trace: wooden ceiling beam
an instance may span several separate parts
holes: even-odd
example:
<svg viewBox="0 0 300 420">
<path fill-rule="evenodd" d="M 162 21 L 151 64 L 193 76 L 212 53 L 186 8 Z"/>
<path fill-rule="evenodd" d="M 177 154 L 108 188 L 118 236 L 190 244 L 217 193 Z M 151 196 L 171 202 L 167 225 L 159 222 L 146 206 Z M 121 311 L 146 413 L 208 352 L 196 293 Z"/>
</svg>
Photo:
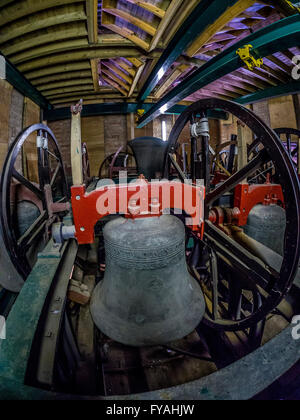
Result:
<svg viewBox="0 0 300 420">
<path fill-rule="evenodd" d="M 114 87 L 119 91 L 125 96 L 127 96 L 128 92 L 120 87 L 116 82 L 108 77 L 107 77 L 103 75 L 104 76 L 102 76 L 105 81 L 109 84 Z"/>
<path fill-rule="evenodd" d="M 110 30 L 119 34 L 124 37 L 129 39 L 130 40 L 135 44 L 147 51 L 149 50 L 149 46 L 150 46 L 149 42 L 145 41 L 134 34 L 134 32 L 129 30 L 125 28 L 121 28 L 115 24 L 113 23 L 104 23 L 108 21 L 106 19 L 103 24 L 103 26 Z M 106 16 L 110 16 L 107 13 Z M 103 13 L 104 17 L 105 13 Z"/>
<path fill-rule="evenodd" d="M 75 71 L 79 71 L 90 70 L 90 62 L 86 60 L 87 61 L 82 61 L 66 63 L 58 65 L 51 66 L 51 67 L 47 66 L 43 68 L 32 71 L 30 69 L 26 72 L 25 73 L 26 78 L 30 80 L 31 82 L 42 77 L 51 76 L 57 74 L 61 75 L 61 74 Z"/>
<path fill-rule="evenodd" d="M 120 79 L 113 73 L 108 69 L 102 67 L 101 72 L 102 76 L 103 74 L 103 73 L 115 82 L 119 84 L 122 88 L 124 88 L 127 92 L 128 93 L 130 89 L 130 87 L 127 83 Z"/>
<path fill-rule="evenodd" d="M 130 66 L 130 64 L 127 64 L 121 57 L 119 58 L 114 59 L 114 62 L 120 67 L 127 73 L 133 77 L 134 78 L 136 73 L 136 69 L 135 68 Z"/>
<path fill-rule="evenodd" d="M 280 69 L 274 69 L 268 65 L 267 65 L 265 61 L 263 68 L 265 70 L 276 79 L 281 82 L 284 83 L 288 82 L 290 80 L 291 76 L 291 75 L 286 73 Z"/>
<path fill-rule="evenodd" d="M 284 71 L 288 73 L 292 72 L 291 71 L 291 68 L 285 63 L 281 60 L 276 57 L 277 56 L 272 55 L 267 57 L 266 58 L 278 67 Z"/>
<path fill-rule="evenodd" d="M 168 76 L 164 83 L 160 86 L 159 86 L 158 90 L 154 93 L 154 97 L 157 99 L 161 98 L 164 94 L 170 87 L 182 74 L 182 73 L 186 71 L 186 70 L 191 67 L 185 64 L 182 64 L 174 69 L 172 73 Z"/>
<path fill-rule="evenodd" d="M 121 70 L 116 66 L 114 64 L 112 61 L 106 61 L 104 60 L 100 63 L 115 73 L 121 78 L 125 81 L 130 85 L 132 84 L 133 80 L 133 78 L 131 77 L 123 71 Z"/>
<path fill-rule="evenodd" d="M 44 93 L 54 89 L 68 87 L 66 86 L 82 85 L 86 85 L 91 83 L 91 77 L 87 78 L 73 78 L 75 79 L 61 81 L 50 83 L 43 85 L 39 86 L 38 89 L 39 91 Z"/>
<path fill-rule="evenodd" d="M 100 95 L 102 91 L 105 93 L 114 92 L 114 89 L 110 87 L 104 88 L 102 86 L 101 91 L 101 92 L 96 92 L 95 93 L 93 89 L 86 90 L 82 90 L 80 91 L 80 95 L 85 95 L 83 96 L 92 95 Z M 59 92 L 59 93 L 48 95 L 48 98 L 51 100 L 58 99 L 62 99 L 69 98 L 73 96 L 76 96 L 76 92 L 74 95 L 74 92 L 62 93 Z"/>
<path fill-rule="evenodd" d="M 124 96 L 117 92 L 108 94 L 100 95 L 95 94 L 87 95 L 81 95 L 80 98 L 78 96 L 74 96 L 69 98 L 63 98 L 51 100 L 51 104 L 56 105 L 69 104 L 74 102 L 78 102 L 78 100 L 82 98 L 84 103 L 85 104 L 94 103 L 98 103 L 107 102 L 107 100 L 114 100 L 118 101 L 120 100 L 124 101 Z"/>
<path fill-rule="evenodd" d="M 188 0 L 190 1 L 183 2 L 182 5 L 178 11 L 176 15 L 170 24 L 165 32 L 163 42 L 165 46 L 169 44 L 169 43 L 176 33 L 180 28 L 184 22 L 193 11 L 199 3 L 199 0 Z"/>
<path fill-rule="evenodd" d="M 75 24 L 72 22 L 71 24 L 59 25 L 55 27 L 47 28 L 43 30 L 30 34 L 18 38 L 12 42 L 7 43 L 1 46 L 1 50 L 5 56 L 9 57 L 13 55 L 42 45 L 69 39 L 70 38 L 75 38 L 87 36 L 86 26 L 84 22 L 78 22 Z"/>
<path fill-rule="evenodd" d="M 33 16 L 30 16 L 12 23 L 9 26 L 9 31 L 6 27 L 0 28 L 0 45 L 19 37 L 22 37 L 26 34 L 31 33 L 48 28 L 75 22 L 86 21 L 87 17 L 84 8 L 82 4 L 78 4 L 71 7 L 70 6 L 62 7 L 58 9 L 50 9 Z"/>
<path fill-rule="evenodd" d="M 104 34 L 99 34 L 97 44 L 103 46 L 107 47 L 122 46 L 134 46 L 135 44 L 131 41 L 129 39 L 125 38 L 120 35 L 116 33 L 106 33 Z"/>
<path fill-rule="evenodd" d="M 152 13 L 156 16 L 160 18 L 160 19 L 164 18 L 166 11 L 157 6 L 153 4 L 138 0 L 125 0 L 129 3 L 131 3 L 140 7 Z"/>
<path fill-rule="evenodd" d="M 244 81 L 238 80 L 234 78 L 230 75 L 222 78 L 220 82 L 221 83 L 226 85 L 226 84 L 230 86 L 239 88 L 248 93 L 250 92 L 251 93 L 256 92 L 257 88 Z"/>
<path fill-rule="evenodd" d="M 278 84 L 278 81 L 274 79 L 275 78 L 261 69 L 255 69 L 251 70 L 251 71 L 245 68 L 242 68 L 241 71 L 247 74 L 257 76 L 255 79 L 256 80 L 261 80 L 265 82 L 270 85 L 275 86 Z"/>
<path fill-rule="evenodd" d="M 182 0 L 172 0 L 169 6 L 166 11 L 165 15 L 161 21 L 153 36 L 149 49 L 149 51 L 151 51 L 156 48 L 158 44 L 161 40 L 166 30 L 169 25 L 182 4 Z"/>
<path fill-rule="evenodd" d="M 80 61 L 93 59 L 97 58 L 100 59 L 104 59 L 115 58 L 120 56 L 139 57 L 141 54 L 139 50 L 135 48 L 128 47 L 120 48 L 121 47 L 110 48 L 108 49 L 94 45 L 88 48 L 78 49 L 74 51 L 68 51 L 56 54 L 53 54 L 42 58 L 38 58 L 27 62 L 18 66 L 18 69 L 22 72 L 27 72 L 32 71 L 36 69 L 40 69 L 44 67 L 53 66 L 60 64 L 74 63 L 76 61 Z"/>
<path fill-rule="evenodd" d="M 108 8 L 106 7 L 102 9 L 104 13 L 105 12 L 108 13 L 116 17 L 118 17 L 134 25 L 145 32 L 152 36 L 154 36 L 156 32 L 157 28 L 153 26 L 147 22 L 140 19 L 120 9 L 114 8 Z"/>
<path fill-rule="evenodd" d="M 126 59 L 130 62 L 136 67 L 138 68 L 144 64 L 144 61 L 143 61 L 138 58 L 134 57 L 131 57 L 127 58 L 126 56 Z"/>
<path fill-rule="evenodd" d="M 187 50 L 187 55 L 191 57 L 197 54 L 197 53 L 203 46 L 207 44 L 212 37 L 217 33 L 221 31 L 229 22 L 238 16 L 256 2 L 253 0 L 240 0 L 233 6 L 227 9 L 227 11 L 203 32 L 191 45 Z"/>
<path fill-rule="evenodd" d="M 18 5 L 17 8 L 14 2 L 1 10 L 0 19 L 0 26 L 6 25 L 11 22 L 15 21 L 22 18 L 26 16 L 30 16 L 46 9 L 52 9 L 56 7 L 70 4 L 79 3 L 83 0 L 51 0 L 51 2 L 45 2 L 45 0 L 27 0 L 23 1 L 18 1 Z"/>
<path fill-rule="evenodd" d="M 61 94 L 62 95 L 66 93 L 80 92 L 86 90 L 91 90 L 89 91 L 93 92 L 93 85 L 92 83 L 84 85 L 76 85 L 76 82 L 74 82 L 74 86 L 70 86 L 70 87 L 56 89 L 50 90 L 44 93 L 44 96 L 50 99 L 51 95 L 57 94 Z"/>
<path fill-rule="evenodd" d="M 237 94 L 241 96 L 247 95 L 249 92 L 249 90 L 246 90 L 236 86 L 232 83 L 228 82 L 223 79 L 219 81 L 221 82 L 215 82 L 215 86 L 224 90 L 225 91 L 231 92 Z M 256 91 L 254 88 L 253 91 Z"/>
<path fill-rule="evenodd" d="M 88 40 L 84 37 L 85 38 L 80 38 L 54 43 L 44 45 L 40 47 L 36 48 L 11 56 L 10 59 L 15 65 L 19 65 L 21 63 L 26 62 L 37 59 L 54 54 L 58 54 L 62 52 L 65 52 L 69 50 L 74 50 L 78 48 L 87 48 L 89 44 L 88 45 Z"/>
<path fill-rule="evenodd" d="M 74 79 L 75 78 L 85 78 L 91 76 L 91 71 L 89 70 L 85 70 L 79 71 L 81 70 L 77 71 L 74 71 L 66 72 L 58 74 L 54 74 L 50 76 L 48 76 L 37 78 L 31 81 L 32 84 L 37 87 L 45 84 L 57 81 Z"/>
<path fill-rule="evenodd" d="M 270 86 L 266 83 L 257 78 L 253 77 L 250 76 L 241 71 L 241 69 L 239 69 L 229 75 L 233 78 L 236 79 L 237 79 L 243 82 L 244 81 L 245 81 L 252 85 L 257 89 L 265 89 L 269 87 Z"/>
</svg>

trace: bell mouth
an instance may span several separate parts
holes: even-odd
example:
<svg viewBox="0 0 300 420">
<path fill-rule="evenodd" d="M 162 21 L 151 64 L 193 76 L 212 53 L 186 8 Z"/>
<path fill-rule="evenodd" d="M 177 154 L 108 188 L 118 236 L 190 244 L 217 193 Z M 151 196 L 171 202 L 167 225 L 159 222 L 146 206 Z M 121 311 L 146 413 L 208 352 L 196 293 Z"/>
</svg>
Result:
<svg viewBox="0 0 300 420">
<path fill-rule="evenodd" d="M 118 314 L 118 310 L 107 305 L 103 290 L 103 281 L 97 286 L 92 297 L 90 308 L 91 314 L 95 324 L 99 330 L 111 339 L 126 346 L 137 347 L 157 346 L 167 344 L 181 339 L 189 335 L 195 330 L 202 320 L 205 312 L 205 300 L 200 286 L 194 278 L 190 276 L 188 286 L 191 292 L 191 298 L 188 305 L 176 310 L 171 311 L 165 319 L 157 319 L 152 323 L 151 316 L 141 313 L 137 313 L 127 319 Z M 154 312 L 153 317 L 156 317 Z"/>
</svg>

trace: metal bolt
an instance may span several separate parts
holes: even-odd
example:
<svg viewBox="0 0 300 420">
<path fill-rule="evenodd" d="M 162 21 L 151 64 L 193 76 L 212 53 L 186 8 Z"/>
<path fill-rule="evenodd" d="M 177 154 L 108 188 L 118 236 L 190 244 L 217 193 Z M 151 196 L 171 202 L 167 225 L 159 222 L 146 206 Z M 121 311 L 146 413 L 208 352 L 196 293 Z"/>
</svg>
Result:
<svg viewBox="0 0 300 420">
<path fill-rule="evenodd" d="M 81 197 L 80 196 L 76 196 L 76 200 L 79 201 L 80 201 Z"/>
<path fill-rule="evenodd" d="M 81 232 L 85 232 L 85 228 L 83 227 L 80 228 Z"/>
</svg>

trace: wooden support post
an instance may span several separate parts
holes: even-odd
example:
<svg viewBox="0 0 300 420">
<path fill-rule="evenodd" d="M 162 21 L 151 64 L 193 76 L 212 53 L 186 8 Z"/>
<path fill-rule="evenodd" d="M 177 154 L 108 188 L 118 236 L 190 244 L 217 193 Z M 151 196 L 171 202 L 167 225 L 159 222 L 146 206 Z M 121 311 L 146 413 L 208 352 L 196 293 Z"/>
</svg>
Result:
<svg viewBox="0 0 300 420">
<path fill-rule="evenodd" d="M 135 114 L 133 113 L 131 113 L 127 115 L 127 136 L 129 142 L 135 138 Z"/>
<path fill-rule="evenodd" d="M 83 185 L 82 157 L 82 153 L 81 132 L 81 119 L 82 103 L 82 99 L 77 105 L 71 108 L 72 117 L 71 130 L 71 163 L 72 171 L 73 185 Z"/>
</svg>

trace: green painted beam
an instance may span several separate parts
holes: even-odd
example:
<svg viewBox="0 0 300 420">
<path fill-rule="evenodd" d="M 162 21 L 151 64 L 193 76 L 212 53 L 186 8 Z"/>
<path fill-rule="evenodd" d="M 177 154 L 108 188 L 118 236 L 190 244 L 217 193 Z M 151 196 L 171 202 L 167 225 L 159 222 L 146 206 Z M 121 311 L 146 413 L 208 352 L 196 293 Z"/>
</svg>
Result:
<svg viewBox="0 0 300 420">
<path fill-rule="evenodd" d="M 52 109 L 52 106 L 48 100 L 35 88 L 17 68 L 0 52 L 0 57 L 1 61 L 5 60 L 3 73 L 2 78 L 4 78 L 17 90 L 25 96 L 29 98 L 39 106 L 43 109 Z"/>
<path fill-rule="evenodd" d="M 78 248 L 77 242 L 73 240 L 61 245 L 54 244 L 53 240 L 50 240 L 44 251 L 38 255 L 38 259 L 31 273 L 27 279 L 21 291 L 8 316 L 6 324 L 6 340 L 0 340 L 0 377 L 13 379 L 13 380 L 23 384 L 26 376 L 27 366 L 39 320 L 41 316 L 45 303 L 46 298 L 61 262 L 67 253 L 71 253 L 74 258 L 70 268 L 71 272 Z M 73 222 L 70 216 L 64 217 L 64 223 L 69 225 Z"/>
<path fill-rule="evenodd" d="M 140 119 L 138 128 L 140 128 L 147 124 L 158 116 L 164 113 L 174 105 L 204 87 L 230 73 L 240 68 L 244 64 L 236 53 L 237 49 L 247 44 L 253 45 L 254 49 L 254 54 L 258 57 L 264 57 L 279 51 L 283 51 L 294 46 L 300 45 L 300 15 L 297 14 L 290 17 L 283 19 L 268 26 L 247 37 L 228 48 L 205 64 L 190 76 L 164 96 L 158 103 L 152 106 L 150 110 Z"/>
<path fill-rule="evenodd" d="M 144 85 L 137 99 L 139 103 L 143 103 L 147 98 L 165 73 L 176 60 L 189 46 L 199 34 L 203 32 L 222 15 L 226 12 L 226 10 L 234 5 L 239 0 L 225 0 L 221 1 L 217 0 L 202 0 L 187 19 L 186 19 L 169 44 L 151 73 Z"/>
<path fill-rule="evenodd" d="M 101 103 L 97 104 L 83 105 L 82 117 L 87 117 L 103 115 L 128 114 L 131 113 L 135 113 L 139 107 L 137 103 Z M 49 122 L 54 121 L 63 120 L 71 118 L 70 107 L 66 107 L 45 111 L 44 114 L 44 119 Z M 209 118 L 228 120 L 228 116 L 226 112 L 217 110 L 210 112 Z M 188 107 L 183 105 L 174 105 L 166 114 L 172 114 L 179 115 Z M 142 107 L 146 112 L 152 108 L 152 104 L 144 104 Z"/>
<path fill-rule="evenodd" d="M 300 81 L 295 81 L 290 83 L 277 86 L 273 86 L 269 88 L 252 93 L 241 97 L 235 100 L 237 103 L 245 105 L 250 104 L 264 100 L 269 98 L 282 96 L 286 95 L 295 94 L 300 92 Z"/>
</svg>

